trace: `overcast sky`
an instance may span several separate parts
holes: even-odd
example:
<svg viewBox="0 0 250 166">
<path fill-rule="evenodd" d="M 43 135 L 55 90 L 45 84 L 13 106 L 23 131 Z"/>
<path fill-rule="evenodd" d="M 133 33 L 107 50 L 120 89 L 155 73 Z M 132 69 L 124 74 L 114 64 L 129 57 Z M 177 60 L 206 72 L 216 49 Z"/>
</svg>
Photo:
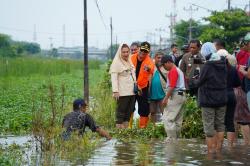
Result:
<svg viewBox="0 0 250 166">
<path fill-rule="evenodd" d="M 65 24 L 65 32 L 66 46 L 76 46 L 83 45 L 83 29 L 82 25 L 83 15 L 83 0 L 0 0 L 0 33 L 10 34 L 14 40 L 33 41 L 34 24 L 36 25 L 37 37 L 36 41 L 40 44 L 42 48 L 49 48 L 50 44 L 49 38 L 53 38 L 52 41 L 55 47 L 63 46 L 63 24 Z M 148 32 L 155 33 L 157 28 L 165 28 L 167 32 L 162 32 L 162 36 L 169 37 L 169 30 L 170 20 L 166 17 L 173 9 L 172 0 L 97 0 L 103 17 L 103 22 L 100 16 L 97 8 L 95 0 L 88 0 L 88 17 L 89 39 L 89 46 L 96 46 L 102 48 L 107 48 L 110 42 L 110 31 L 109 27 L 111 15 L 113 19 L 114 37 L 113 39 L 115 43 L 116 35 L 118 42 L 122 42 L 131 43 L 132 41 L 145 40 Z M 184 7 L 188 8 L 192 3 L 214 10 L 220 11 L 227 8 L 227 0 L 177 0 L 177 21 L 182 20 L 188 20 L 190 16 L 188 12 L 183 10 Z M 204 17 L 209 16 L 210 13 L 206 10 L 199 8 L 200 9 L 192 14 L 197 21 Z M 244 8 L 248 1 L 249 0 L 231 0 L 232 7 L 236 7 Z"/>
</svg>

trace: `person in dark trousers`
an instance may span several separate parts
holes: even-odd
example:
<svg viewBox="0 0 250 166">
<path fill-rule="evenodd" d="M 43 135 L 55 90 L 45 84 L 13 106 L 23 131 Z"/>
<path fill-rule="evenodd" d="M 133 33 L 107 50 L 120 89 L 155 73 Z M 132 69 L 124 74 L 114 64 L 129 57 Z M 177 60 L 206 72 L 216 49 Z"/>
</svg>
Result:
<svg viewBox="0 0 250 166">
<path fill-rule="evenodd" d="M 141 44 L 139 53 L 131 55 L 131 60 L 136 70 L 136 79 L 139 90 L 139 94 L 136 94 L 136 99 L 138 103 L 138 112 L 140 116 L 139 127 L 144 129 L 147 125 L 149 118 L 149 116 L 148 118 L 150 112 L 149 107 L 149 100 L 148 102 L 149 94 L 149 86 L 154 70 L 154 64 L 150 57 L 150 44 L 147 42 L 142 42 Z"/>
<path fill-rule="evenodd" d="M 73 132 L 79 132 L 77 133 L 81 136 L 84 134 L 86 126 L 90 128 L 92 132 L 96 132 L 101 136 L 105 137 L 109 140 L 111 139 L 111 135 L 110 137 L 109 133 L 97 126 L 91 115 L 90 115 L 86 113 L 87 109 L 87 105 L 83 99 L 76 99 L 73 103 L 73 111 L 65 115 L 63 119 L 62 126 L 65 129 L 62 135 L 63 140 L 69 140 L 72 133 Z"/>
<path fill-rule="evenodd" d="M 225 124 L 227 135 L 228 145 L 230 148 L 233 147 L 233 144 L 235 140 L 235 134 L 234 117 L 236 105 L 236 97 L 234 92 L 234 88 L 238 88 L 241 86 L 241 82 L 237 71 L 235 67 L 230 64 L 229 63 L 228 58 L 227 60 L 227 69 L 228 73 L 227 78 L 227 96 L 228 100 L 227 102 L 225 120 Z"/>
<path fill-rule="evenodd" d="M 138 42 L 133 42 L 130 46 L 130 53 L 131 55 L 136 54 L 138 54 L 140 49 L 140 43 Z M 127 126 L 131 129 L 133 125 L 133 121 L 134 113 L 135 107 L 131 114 L 129 122 L 129 126 Z"/>
</svg>

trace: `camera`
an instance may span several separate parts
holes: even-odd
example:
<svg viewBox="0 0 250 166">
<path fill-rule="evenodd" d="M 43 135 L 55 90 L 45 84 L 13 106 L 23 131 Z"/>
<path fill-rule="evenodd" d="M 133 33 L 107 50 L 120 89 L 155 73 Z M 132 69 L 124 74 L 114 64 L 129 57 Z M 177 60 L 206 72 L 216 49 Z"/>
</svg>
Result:
<svg viewBox="0 0 250 166">
<path fill-rule="evenodd" d="M 196 57 L 193 59 L 193 63 L 196 64 L 204 64 L 205 63 L 203 59 L 198 57 Z"/>
<path fill-rule="evenodd" d="M 194 74 L 192 78 L 195 79 L 199 77 L 200 73 L 200 68 L 198 67 L 194 70 Z"/>
</svg>

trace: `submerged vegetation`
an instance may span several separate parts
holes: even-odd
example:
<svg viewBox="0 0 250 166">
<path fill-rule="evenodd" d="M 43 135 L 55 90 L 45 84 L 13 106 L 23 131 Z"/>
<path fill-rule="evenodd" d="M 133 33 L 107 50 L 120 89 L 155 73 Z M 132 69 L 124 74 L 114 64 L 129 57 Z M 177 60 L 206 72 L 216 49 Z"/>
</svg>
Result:
<svg viewBox="0 0 250 166">
<path fill-rule="evenodd" d="M 73 136 L 70 141 L 64 142 L 61 138 L 62 127 L 61 126 L 62 117 L 68 112 L 72 110 L 72 101 L 76 98 L 82 97 L 83 91 L 83 74 L 82 70 L 83 66 L 82 62 L 70 60 L 41 59 L 33 58 L 17 58 L 15 59 L 2 59 L 0 69 L 0 89 L 2 93 L 0 95 L 0 131 L 1 135 L 12 134 L 31 134 L 35 139 L 37 152 L 42 156 L 39 160 L 40 163 L 46 163 L 47 165 L 54 164 L 59 160 L 69 161 L 75 164 L 84 163 L 93 153 L 96 148 L 101 145 L 102 140 L 96 133 L 88 132 L 83 137 Z M 89 113 L 92 114 L 98 125 L 111 133 L 112 137 L 122 141 L 136 140 L 145 142 L 150 139 L 164 139 L 166 135 L 164 128 L 162 124 L 154 125 L 150 123 L 146 129 L 138 129 L 138 122 L 134 122 L 133 128 L 124 130 L 115 129 L 115 112 L 116 104 L 112 97 L 110 77 L 108 71 L 111 61 L 104 65 L 97 61 L 90 62 L 90 94 Z M 201 113 L 194 99 L 189 97 L 184 109 L 184 119 L 182 133 L 182 138 L 203 137 L 201 117 Z M 5 154 L 3 149 L 0 154 L 0 165 L 3 163 L 10 163 L 16 165 L 12 159 L 12 151 L 7 150 Z M 22 151 L 20 146 L 18 152 Z M 37 158 L 32 159 L 37 162 Z"/>
</svg>

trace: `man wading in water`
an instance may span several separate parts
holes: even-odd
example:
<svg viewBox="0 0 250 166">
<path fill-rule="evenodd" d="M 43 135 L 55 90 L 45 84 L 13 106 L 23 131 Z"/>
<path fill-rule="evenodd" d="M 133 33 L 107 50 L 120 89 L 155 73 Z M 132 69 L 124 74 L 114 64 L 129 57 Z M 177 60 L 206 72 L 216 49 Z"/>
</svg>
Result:
<svg viewBox="0 0 250 166">
<path fill-rule="evenodd" d="M 72 132 L 76 131 L 82 136 L 85 131 L 85 127 L 88 126 L 91 130 L 92 132 L 96 132 L 101 136 L 106 137 L 109 141 L 111 138 L 111 136 L 104 130 L 97 126 L 91 115 L 90 115 L 86 113 L 87 109 L 87 105 L 83 99 L 76 99 L 73 103 L 73 111 L 64 116 L 64 118 L 62 124 L 62 125 L 65 129 L 65 130 L 62 134 L 63 141 L 64 140 L 69 140 Z"/>
</svg>

